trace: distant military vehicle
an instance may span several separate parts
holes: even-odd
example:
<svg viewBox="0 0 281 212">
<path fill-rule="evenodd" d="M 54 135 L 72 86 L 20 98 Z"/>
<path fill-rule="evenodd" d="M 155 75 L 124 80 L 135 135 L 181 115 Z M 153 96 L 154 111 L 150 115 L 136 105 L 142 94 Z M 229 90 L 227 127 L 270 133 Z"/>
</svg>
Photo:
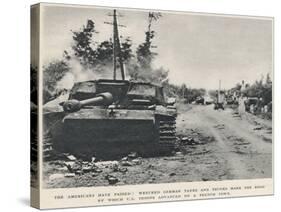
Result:
<svg viewBox="0 0 281 212">
<path fill-rule="evenodd" d="M 198 96 L 197 98 L 196 96 L 195 103 L 198 104 L 202 104 L 202 106 L 205 102 L 204 97 L 200 96 Z"/>
<path fill-rule="evenodd" d="M 205 96 L 204 98 L 206 106 L 207 105 L 209 105 L 214 103 L 214 100 L 209 96 Z"/>
<path fill-rule="evenodd" d="M 230 105 L 234 104 L 235 101 L 234 100 L 232 97 L 227 97 L 226 100 L 226 104 Z"/>
<path fill-rule="evenodd" d="M 244 101 L 245 109 L 246 112 L 250 112 L 251 105 L 254 106 L 258 104 L 259 100 L 259 98 L 255 97 L 250 97 L 248 98 Z M 254 108 L 253 108 L 254 110 L 256 109 Z"/>
</svg>

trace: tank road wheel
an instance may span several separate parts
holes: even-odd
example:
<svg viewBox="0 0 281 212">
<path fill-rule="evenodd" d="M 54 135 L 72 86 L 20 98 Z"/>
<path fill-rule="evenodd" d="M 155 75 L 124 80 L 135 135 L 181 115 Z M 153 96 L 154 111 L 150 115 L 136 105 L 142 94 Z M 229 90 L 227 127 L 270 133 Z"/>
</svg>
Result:
<svg viewBox="0 0 281 212">
<path fill-rule="evenodd" d="M 160 150 L 160 154 L 171 154 L 174 149 L 175 149 L 176 139 L 176 121 L 174 117 L 173 117 L 166 120 L 160 120 L 159 123 L 159 140 Z"/>
</svg>

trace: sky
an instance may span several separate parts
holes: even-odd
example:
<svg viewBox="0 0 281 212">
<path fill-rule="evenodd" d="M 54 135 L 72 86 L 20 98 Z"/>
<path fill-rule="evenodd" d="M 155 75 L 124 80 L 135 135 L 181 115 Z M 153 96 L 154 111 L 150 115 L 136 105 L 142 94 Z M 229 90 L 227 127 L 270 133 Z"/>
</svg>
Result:
<svg viewBox="0 0 281 212">
<path fill-rule="evenodd" d="M 243 81 L 251 83 L 260 78 L 268 73 L 272 74 L 272 70 L 273 66 L 272 61 L 272 19 L 268 18 L 247 17 L 192 13 L 168 12 L 161 11 L 162 17 L 152 24 L 152 29 L 157 32 L 152 44 L 158 47 L 152 50 L 158 54 L 154 62 L 154 67 L 162 67 L 169 70 L 169 81 L 179 85 L 184 83 L 189 87 L 212 89 L 217 89 L 220 79 L 222 83 L 222 88 L 231 88 L 237 83 Z M 69 50 L 73 43 L 71 30 L 79 30 L 90 19 L 95 22 L 96 29 L 99 33 L 95 36 L 97 41 L 101 41 L 109 39 L 112 35 L 112 26 L 103 23 L 112 21 L 112 17 L 107 15 L 112 13 L 112 9 L 105 8 L 83 7 L 76 7 L 63 5 L 47 6 L 42 10 L 41 29 L 41 46 L 44 51 L 41 52 L 44 65 L 55 59 L 61 59 L 64 50 Z M 133 41 L 133 50 L 144 41 L 144 33 L 147 29 L 148 17 L 148 11 L 144 11 L 117 9 L 118 14 L 123 16 L 118 18 L 118 22 L 127 27 L 119 27 L 119 35 L 125 37 L 129 36 Z"/>
</svg>

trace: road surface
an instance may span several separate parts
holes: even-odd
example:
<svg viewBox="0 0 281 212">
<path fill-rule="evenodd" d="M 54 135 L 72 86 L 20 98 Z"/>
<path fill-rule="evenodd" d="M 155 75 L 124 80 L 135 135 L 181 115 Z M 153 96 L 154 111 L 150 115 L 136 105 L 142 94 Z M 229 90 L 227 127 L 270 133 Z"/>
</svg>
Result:
<svg viewBox="0 0 281 212">
<path fill-rule="evenodd" d="M 204 144 L 213 157 L 213 160 L 217 161 L 217 166 L 209 171 L 213 173 L 211 176 L 215 179 L 238 179 L 261 178 L 271 177 L 272 173 L 272 130 L 271 121 L 264 120 L 247 113 L 239 114 L 234 110 L 228 108 L 225 110 L 214 110 L 212 105 L 208 106 L 202 106 L 200 105 L 192 107 L 191 111 L 185 112 L 183 108 L 178 119 L 178 129 L 184 134 L 190 129 L 197 133 L 200 133 L 203 137 L 212 137 L 211 142 Z M 216 176 L 215 170 L 222 173 Z"/>
</svg>

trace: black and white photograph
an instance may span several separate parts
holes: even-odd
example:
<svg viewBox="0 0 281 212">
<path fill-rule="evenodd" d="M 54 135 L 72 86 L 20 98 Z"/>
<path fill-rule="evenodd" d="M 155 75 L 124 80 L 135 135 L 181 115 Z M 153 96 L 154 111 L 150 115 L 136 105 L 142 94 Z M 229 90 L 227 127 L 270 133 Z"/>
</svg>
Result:
<svg viewBox="0 0 281 212">
<path fill-rule="evenodd" d="M 44 189 L 134 185 L 188 182 L 237 180 L 272 178 L 273 121 L 273 100 L 272 93 L 273 71 L 273 19 L 269 17 L 259 17 L 200 13 L 77 6 L 46 4 L 41 11 L 40 24 L 41 47 L 40 64 L 31 64 L 31 70 L 36 73 L 40 69 L 42 84 L 40 92 L 43 114 L 43 150 L 42 185 Z M 33 102 L 35 111 L 38 102 Z M 39 91 L 34 87 L 35 96 Z M 35 164 L 33 172 L 37 173 Z M 33 147 L 35 154 L 37 146 Z"/>
</svg>

